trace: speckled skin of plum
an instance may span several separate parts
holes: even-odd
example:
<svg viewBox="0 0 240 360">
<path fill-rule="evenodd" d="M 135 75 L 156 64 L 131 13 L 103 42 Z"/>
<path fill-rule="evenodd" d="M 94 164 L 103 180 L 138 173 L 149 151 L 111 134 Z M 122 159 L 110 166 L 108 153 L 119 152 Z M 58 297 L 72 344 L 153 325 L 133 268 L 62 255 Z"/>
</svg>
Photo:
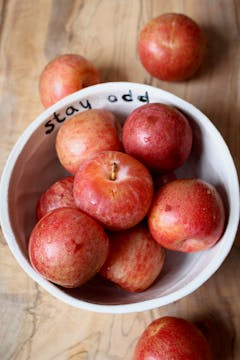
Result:
<svg viewBox="0 0 240 360">
<path fill-rule="evenodd" d="M 120 139 L 121 126 L 118 120 L 114 115 L 114 114 L 106 110 L 100 109 L 91 109 L 83 112 L 66 121 L 58 131 L 56 139 L 56 149 L 59 160 L 63 167 L 72 174 L 75 174 L 82 162 L 83 162 L 91 156 L 101 151 L 110 150 L 118 151 L 122 150 L 122 145 Z"/>
<path fill-rule="evenodd" d="M 186 15 L 174 13 L 163 14 L 149 21 L 142 29 L 139 34 L 137 48 L 141 63 L 148 72 L 153 76 L 164 81 L 179 81 L 184 80 L 193 76 L 199 68 L 203 60 L 206 49 L 206 38 L 202 30 L 198 24 Z"/>
<path fill-rule="evenodd" d="M 186 161 L 190 154 L 192 146 L 192 130 L 188 120 L 182 113 L 172 106 L 160 103 L 150 103 L 136 108 L 127 118 L 123 126 L 123 130 L 122 139 L 124 148 L 126 152 L 145 164 L 150 170 L 156 173 L 160 173 L 172 171 L 178 168 Z"/>
<path fill-rule="evenodd" d="M 46 108 L 54 104 L 66 96 L 71 94 L 85 87 L 100 83 L 100 74 L 97 68 L 89 61 L 81 55 L 73 54 L 64 54 L 58 56 L 47 64 L 40 75 L 39 86 L 40 97 L 43 105 Z"/>
<path fill-rule="evenodd" d="M 103 151 L 83 163 L 76 174 L 74 180 L 73 192 L 76 206 L 100 222 L 106 228 L 112 230 L 123 230 L 132 227 L 141 221 L 145 216 L 151 204 L 153 193 L 153 183 L 151 174 L 145 166 L 137 160 L 130 156 L 122 152 L 112 151 Z M 115 162 L 117 167 L 115 180 L 111 180 L 112 169 Z"/>
<path fill-rule="evenodd" d="M 153 321 L 144 331 L 140 337 L 135 348 L 133 360 L 168 360 L 172 359 L 177 360 L 213 360 L 212 352 L 209 343 L 201 331 L 192 323 L 184 319 L 170 316 L 164 316 L 166 317 L 159 318 Z"/>
<path fill-rule="evenodd" d="M 109 255 L 100 272 L 102 276 L 115 283 L 125 290 L 132 292 L 138 292 L 143 291 L 149 287 L 156 279 L 159 275 L 164 265 L 165 251 L 152 237 L 148 229 L 146 224 L 139 224 L 130 229 L 123 231 L 109 233 L 110 245 Z"/>
<path fill-rule="evenodd" d="M 45 215 L 35 226 L 30 236 L 29 243 L 29 256 L 32 267 L 45 278 L 54 283 L 67 288 L 72 288 L 77 287 L 83 284 L 93 277 L 100 269 L 104 263 L 107 257 L 109 249 L 109 241 L 108 237 L 101 226 L 93 219 L 79 210 L 71 208 L 58 208 Z"/>
<path fill-rule="evenodd" d="M 76 206 L 73 195 L 73 176 L 67 176 L 57 181 L 50 186 L 41 196 L 38 202 L 36 210 L 37 219 L 39 220 L 41 218 L 49 212 L 57 208 L 64 207 L 71 207 L 76 208 Z"/>
<path fill-rule="evenodd" d="M 225 211 L 223 202 L 221 196 L 214 186 L 200 179 L 179 179 L 170 182 L 162 186 L 155 195 L 148 217 L 148 222 L 150 231 L 155 240 L 159 242 L 164 247 L 173 250 L 185 252 L 193 252 L 207 249 L 214 245 L 221 237 L 223 233 L 225 224 Z"/>
</svg>

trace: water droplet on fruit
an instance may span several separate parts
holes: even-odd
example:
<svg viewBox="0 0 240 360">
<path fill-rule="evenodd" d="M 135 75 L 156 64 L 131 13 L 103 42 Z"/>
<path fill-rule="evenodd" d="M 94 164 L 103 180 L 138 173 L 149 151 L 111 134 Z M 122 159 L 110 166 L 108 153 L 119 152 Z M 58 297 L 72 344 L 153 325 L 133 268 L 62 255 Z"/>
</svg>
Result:
<svg viewBox="0 0 240 360">
<path fill-rule="evenodd" d="M 150 141 L 150 137 L 144 137 L 143 139 L 145 143 L 151 142 Z"/>
<path fill-rule="evenodd" d="M 167 212 L 172 210 L 172 206 L 167 204 L 165 207 L 165 211 Z"/>
</svg>

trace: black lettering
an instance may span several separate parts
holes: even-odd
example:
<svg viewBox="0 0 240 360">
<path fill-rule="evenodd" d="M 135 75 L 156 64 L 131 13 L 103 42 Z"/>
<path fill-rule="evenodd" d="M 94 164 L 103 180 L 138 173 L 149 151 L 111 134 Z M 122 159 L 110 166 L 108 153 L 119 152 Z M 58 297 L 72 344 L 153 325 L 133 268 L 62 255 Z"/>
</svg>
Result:
<svg viewBox="0 0 240 360">
<path fill-rule="evenodd" d="M 66 112 L 65 110 L 66 115 L 70 116 L 74 114 L 74 113 L 80 111 L 72 106 L 69 106 L 66 110 Z"/>
<path fill-rule="evenodd" d="M 107 99 L 109 100 L 107 101 L 114 103 L 112 102 L 117 102 L 118 100 L 116 96 L 114 95 L 109 95 Z"/>
<path fill-rule="evenodd" d="M 49 134 L 53 131 L 55 126 L 54 125 L 52 122 L 53 119 L 48 120 L 45 124 L 45 126 L 47 129 L 45 132 L 45 134 Z"/>
<path fill-rule="evenodd" d="M 54 113 L 53 115 L 55 120 L 59 123 L 60 123 L 66 120 L 66 117 L 62 118 L 60 118 L 60 114 L 59 114 L 55 112 Z"/>
<path fill-rule="evenodd" d="M 81 100 L 79 103 L 81 106 L 82 107 L 86 109 L 91 109 L 92 107 L 89 101 L 87 100 L 86 99 L 86 104 L 84 104 Z"/>
<path fill-rule="evenodd" d="M 136 98 L 141 102 L 149 103 L 149 96 L 147 91 L 146 90 L 145 95 L 140 95 Z"/>
<path fill-rule="evenodd" d="M 123 95 L 122 98 L 123 100 L 128 102 L 133 101 L 132 92 L 130 89 L 128 93 Z"/>
</svg>

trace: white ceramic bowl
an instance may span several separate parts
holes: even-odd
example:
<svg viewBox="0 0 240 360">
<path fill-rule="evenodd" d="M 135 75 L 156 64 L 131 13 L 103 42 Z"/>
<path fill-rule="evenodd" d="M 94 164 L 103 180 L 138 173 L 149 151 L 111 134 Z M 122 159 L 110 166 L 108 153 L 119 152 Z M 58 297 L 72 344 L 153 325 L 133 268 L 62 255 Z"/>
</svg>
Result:
<svg viewBox="0 0 240 360">
<path fill-rule="evenodd" d="M 1 222 L 3 233 L 10 248 L 17 261 L 27 274 L 46 290 L 57 298 L 75 307 L 99 312 L 112 313 L 122 313 L 142 311 L 166 305 L 184 297 L 195 290 L 207 280 L 220 266 L 232 247 L 237 229 L 239 218 L 239 188 L 236 170 L 230 153 L 221 135 L 208 118 L 191 104 L 163 90 L 142 84 L 124 82 L 98 84 L 79 91 L 65 98 L 45 111 L 32 122 L 22 135 L 11 152 L 4 169 L 1 180 L 0 207 Z M 128 293 L 109 283 L 97 276 L 82 287 L 75 289 L 63 289 L 42 278 L 30 265 L 27 248 L 29 235 L 35 223 L 35 207 L 40 194 L 51 184 L 66 173 L 58 161 L 55 150 L 55 138 L 58 129 L 66 119 L 89 107 L 96 108 L 104 108 L 113 112 L 123 121 L 132 110 L 147 102 L 161 102 L 175 106 L 189 116 L 194 133 L 194 143 L 192 153 L 189 159 L 177 172 L 178 177 L 199 177 L 215 185 L 223 197 L 228 217 L 225 232 L 221 240 L 211 249 L 197 253 L 185 254 L 174 252 L 167 252 L 166 262 L 162 273 L 154 284 L 146 291 L 139 293 Z"/>
</svg>

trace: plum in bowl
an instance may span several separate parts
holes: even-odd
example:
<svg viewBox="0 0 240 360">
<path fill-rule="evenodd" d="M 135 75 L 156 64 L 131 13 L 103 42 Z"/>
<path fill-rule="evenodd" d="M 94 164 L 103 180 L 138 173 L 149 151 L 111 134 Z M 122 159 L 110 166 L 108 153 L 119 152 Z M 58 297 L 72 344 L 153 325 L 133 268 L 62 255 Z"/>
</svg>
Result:
<svg viewBox="0 0 240 360">
<path fill-rule="evenodd" d="M 23 133 L 12 150 L 6 163 L 1 180 L 1 201 L 0 210 L 2 230 L 9 247 L 19 264 L 28 275 L 48 292 L 57 298 L 77 308 L 106 313 L 122 313 L 143 311 L 166 305 L 180 299 L 194 291 L 211 277 L 220 266 L 228 254 L 234 242 L 239 220 L 239 187 L 236 169 L 227 145 L 219 132 L 209 119 L 195 107 L 189 103 L 170 93 L 148 85 L 126 82 L 113 82 L 90 86 L 64 98 L 40 114 Z M 55 141 L 58 130 L 66 120 L 88 109 L 104 109 L 110 111 L 123 123 L 129 114 L 135 109 L 147 103 L 163 103 L 177 108 L 188 117 L 193 131 L 193 144 L 191 154 L 185 163 L 176 170 L 176 177 L 181 178 L 200 178 L 214 185 L 220 193 L 223 200 L 226 214 L 226 221 L 224 233 L 219 241 L 209 249 L 192 253 L 185 253 L 167 250 L 164 266 L 158 278 L 147 290 L 140 292 L 129 292 L 123 290 L 98 274 L 82 286 L 73 289 L 63 288 L 45 279 L 31 266 L 28 253 L 28 243 L 30 234 L 36 222 L 36 208 L 39 197 L 49 186 L 62 177 L 69 175 L 59 162 L 55 147 Z"/>
</svg>

